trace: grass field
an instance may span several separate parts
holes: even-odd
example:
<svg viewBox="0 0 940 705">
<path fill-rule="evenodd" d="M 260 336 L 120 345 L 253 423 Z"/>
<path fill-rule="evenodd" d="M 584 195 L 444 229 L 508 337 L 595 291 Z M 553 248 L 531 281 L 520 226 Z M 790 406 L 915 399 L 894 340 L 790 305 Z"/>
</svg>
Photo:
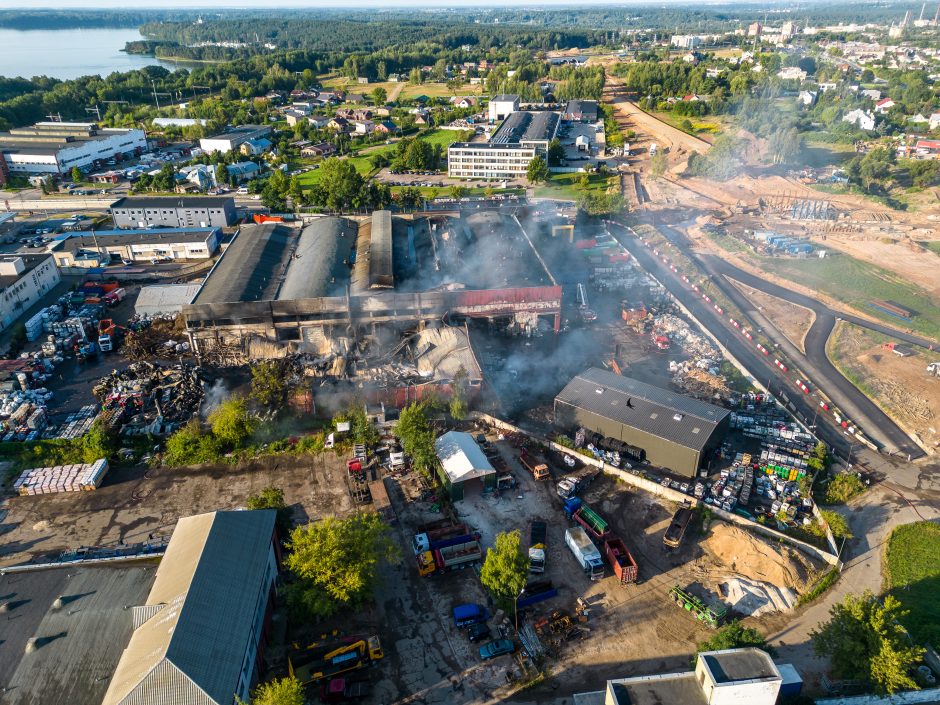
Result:
<svg viewBox="0 0 940 705">
<path fill-rule="evenodd" d="M 925 241 L 921 243 L 929 250 L 933 252 L 938 255 L 940 255 L 940 241 Z"/>
<path fill-rule="evenodd" d="M 555 198 L 577 200 L 586 192 L 606 192 L 614 183 L 617 175 L 588 174 L 589 180 L 587 189 L 580 187 L 580 179 L 585 174 L 577 173 L 569 174 L 552 174 L 548 183 L 535 187 L 535 196 L 543 198 Z"/>
<path fill-rule="evenodd" d="M 364 176 L 370 176 L 374 171 L 370 159 L 377 154 L 382 154 L 389 157 L 394 154 L 397 148 L 396 141 L 389 144 L 383 144 L 367 147 L 361 150 L 355 155 L 343 157 L 353 163 L 358 172 Z M 461 133 L 453 130 L 434 129 L 424 133 L 418 133 L 417 137 L 434 145 L 440 145 L 444 147 L 457 140 Z M 320 178 L 320 170 L 314 170 L 303 174 L 299 176 L 302 187 L 309 187 L 318 182 Z"/>
<path fill-rule="evenodd" d="M 350 93 L 360 93 L 367 96 L 377 87 L 384 88 L 390 98 L 397 94 L 397 101 L 409 100 L 422 95 L 429 97 L 474 96 L 483 95 L 483 85 L 462 84 L 456 91 L 451 90 L 445 83 L 433 83 L 413 84 L 406 82 L 377 82 L 365 84 L 359 84 L 352 80 L 345 77 L 332 76 L 321 78 L 322 85 L 328 89 L 340 89 Z"/>
<path fill-rule="evenodd" d="M 449 187 L 417 187 L 425 198 L 431 199 L 439 197 L 450 197 Z M 526 189 L 522 188 L 493 188 L 493 195 L 524 195 Z M 487 189 L 483 187 L 466 188 L 466 196 L 485 196 Z M 393 195 L 408 187 L 396 187 L 390 189 Z"/>
<path fill-rule="evenodd" d="M 940 341 L 940 302 L 934 300 L 928 292 L 896 274 L 875 265 L 864 262 L 845 255 L 838 254 L 821 258 L 799 259 L 777 258 L 757 258 L 759 266 L 783 278 L 812 289 L 818 290 L 835 299 L 897 327 L 909 329 Z M 874 299 L 891 300 L 915 312 L 911 320 L 902 320 L 880 312 L 867 305 Z"/>
<path fill-rule="evenodd" d="M 918 643 L 928 642 L 934 645 L 940 645 L 940 525 L 925 521 L 896 527 L 890 536 L 886 549 L 886 590 L 896 597 L 910 613 L 902 621 Z"/>
</svg>

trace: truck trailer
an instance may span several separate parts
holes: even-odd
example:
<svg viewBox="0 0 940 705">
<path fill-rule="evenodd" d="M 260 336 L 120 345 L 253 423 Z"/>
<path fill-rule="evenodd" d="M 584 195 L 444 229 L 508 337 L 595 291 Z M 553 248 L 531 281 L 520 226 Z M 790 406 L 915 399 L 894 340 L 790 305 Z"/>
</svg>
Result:
<svg viewBox="0 0 940 705">
<path fill-rule="evenodd" d="M 569 548 L 584 572 L 593 581 L 597 581 L 603 578 L 604 570 L 600 553 L 581 526 L 567 528 L 565 536 L 566 544 Z"/>
<path fill-rule="evenodd" d="M 456 569 L 479 562 L 482 558 L 482 549 L 477 537 L 467 536 L 468 540 L 419 554 L 416 558 L 417 569 L 420 576 L 424 576 Z"/>
<path fill-rule="evenodd" d="M 546 556 L 547 524 L 543 521 L 532 521 L 530 525 L 530 541 L 528 554 L 529 560 L 529 572 L 540 574 L 545 572 Z"/>
<path fill-rule="evenodd" d="M 615 575 L 619 578 L 621 585 L 626 585 L 627 583 L 636 582 L 638 575 L 638 567 L 633 557 L 622 540 L 615 537 L 611 537 L 604 541 L 604 553 Z"/>
<path fill-rule="evenodd" d="M 591 465 L 586 465 L 576 472 L 566 476 L 557 483 L 556 490 L 559 497 L 566 499 L 576 496 L 585 490 L 601 472 L 600 469 Z"/>
</svg>

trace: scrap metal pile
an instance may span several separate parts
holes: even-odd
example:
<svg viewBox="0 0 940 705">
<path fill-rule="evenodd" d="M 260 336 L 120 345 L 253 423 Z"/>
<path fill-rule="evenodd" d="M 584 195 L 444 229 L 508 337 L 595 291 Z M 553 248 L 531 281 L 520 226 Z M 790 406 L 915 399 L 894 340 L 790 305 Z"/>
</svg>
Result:
<svg viewBox="0 0 940 705">
<path fill-rule="evenodd" d="M 655 317 L 651 337 L 659 349 L 668 350 L 673 343 L 679 345 L 690 357 L 688 361 L 670 363 L 670 371 L 673 376 L 673 383 L 685 392 L 694 397 L 713 399 L 728 399 L 731 395 L 725 379 L 719 372 L 722 359 L 721 351 L 707 338 L 695 332 L 683 319 L 671 314 L 664 314 Z"/>
<path fill-rule="evenodd" d="M 137 362 L 122 371 L 115 370 L 100 380 L 92 391 L 103 407 L 101 418 L 111 428 L 119 429 L 126 435 L 168 433 L 186 422 L 198 412 L 204 397 L 204 390 L 199 368 L 189 365 L 164 366 L 157 363 Z"/>
</svg>

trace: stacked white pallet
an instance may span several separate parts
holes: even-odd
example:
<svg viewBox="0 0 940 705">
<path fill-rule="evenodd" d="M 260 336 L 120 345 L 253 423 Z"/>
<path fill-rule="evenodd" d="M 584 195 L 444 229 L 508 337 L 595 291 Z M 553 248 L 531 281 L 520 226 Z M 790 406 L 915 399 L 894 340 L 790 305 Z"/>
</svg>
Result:
<svg viewBox="0 0 940 705">
<path fill-rule="evenodd" d="M 33 495 L 66 492 L 91 491 L 99 487 L 109 467 L 106 459 L 99 459 L 93 463 L 46 467 L 30 469 L 23 472 L 14 482 L 14 489 L 21 495 Z"/>
</svg>

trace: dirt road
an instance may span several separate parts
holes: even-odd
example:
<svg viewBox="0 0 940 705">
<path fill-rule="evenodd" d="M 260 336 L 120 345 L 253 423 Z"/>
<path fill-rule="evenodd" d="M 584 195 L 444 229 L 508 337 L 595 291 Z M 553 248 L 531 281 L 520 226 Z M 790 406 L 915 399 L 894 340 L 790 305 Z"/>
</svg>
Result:
<svg viewBox="0 0 940 705">
<path fill-rule="evenodd" d="M 674 127 L 645 112 L 634 103 L 626 98 L 622 85 L 617 78 L 608 76 L 603 99 L 612 105 L 617 113 L 618 123 L 622 124 L 627 123 L 630 128 L 647 135 L 661 147 L 667 147 L 671 152 L 688 153 L 694 152 L 704 153 L 711 147 L 707 142 Z"/>
</svg>

